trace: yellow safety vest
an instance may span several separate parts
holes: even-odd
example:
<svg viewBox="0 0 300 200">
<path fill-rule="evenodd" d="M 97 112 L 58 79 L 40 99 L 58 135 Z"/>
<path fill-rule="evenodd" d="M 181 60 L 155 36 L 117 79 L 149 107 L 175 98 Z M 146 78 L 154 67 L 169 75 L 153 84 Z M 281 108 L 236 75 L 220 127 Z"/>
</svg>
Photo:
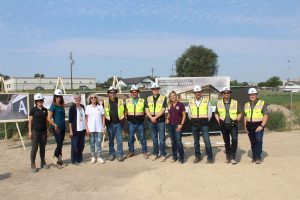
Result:
<svg viewBox="0 0 300 200">
<path fill-rule="evenodd" d="M 132 98 L 128 98 L 127 100 L 126 98 L 126 107 L 128 115 L 133 116 L 143 116 L 144 114 L 144 102 L 145 100 L 141 98 L 139 98 L 136 105 L 134 105 Z"/>
<path fill-rule="evenodd" d="M 124 118 L 124 104 L 123 99 L 119 99 L 118 97 L 118 114 L 119 120 L 125 119 Z M 109 99 L 105 99 L 104 102 L 105 118 L 108 120 L 110 120 L 110 110 Z"/>
<path fill-rule="evenodd" d="M 202 99 L 200 103 L 199 108 L 195 102 L 195 98 L 189 100 L 189 107 L 191 115 L 191 118 L 197 119 L 202 118 L 208 118 L 208 108 L 209 98 L 207 97 L 202 97 Z"/>
<path fill-rule="evenodd" d="M 160 95 L 156 102 L 156 106 L 154 108 L 154 98 L 153 96 L 149 96 L 147 99 L 148 107 L 149 107 L 149 111 L 151 114 L 152 115 L 156 115 L 162 110 L 164 101 L 165 101 L 166 97 L 162 95 Z"/>
<path fill-rule="evenodd" d="M 259 122 L 263 121 L 263 118 L 264 116 L 262 112 L 265 103 L 266 102 L 262 100 L 258 100 L 256 104 L 253 109 L 252 111 L 250 102 L 247 102 L 245 105 L 244 110 L 246 117 L 247 121 L 250 122 Z"/>
<path fill-rule="evenodd" d="M 237 117 L 238 105 L 237 101 L 233 99 L 231 99 L 229 110 L 229 116 L 231 120 L 237 120 Z M 223 99 L 219 100 L 218 100 L 217 104 L 217 108 L 219 113 L 220 119 L 224 121 L 226 116 L 226 111 L 224 101 Z"/>
</svg>

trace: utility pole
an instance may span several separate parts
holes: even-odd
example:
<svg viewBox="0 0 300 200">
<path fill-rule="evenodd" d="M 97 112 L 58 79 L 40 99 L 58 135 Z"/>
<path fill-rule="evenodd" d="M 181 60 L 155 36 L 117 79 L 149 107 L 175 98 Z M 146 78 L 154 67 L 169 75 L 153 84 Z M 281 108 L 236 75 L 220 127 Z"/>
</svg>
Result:
<svg viewBox="0 0 300 200">
<path fill-rule="evenodd" d="M 152 78 L 154 78 L 154 72 L 155 68 L 152 67 L 151 69 L 152 73 Z"/>
<path fill-rule="evenodd" d="M 72 54 L 72 51 L 70 54 L 70 63 L 71 77 L 71 90 L 73 90 L 73 66 L 75 62 L 74 61 Z"/>
<path fill-rule="evenodd" d="M 171 77 L 174 77 L 174 65 L 172 65 L 171 70 L 172 74 L 171 72 Z"/>
</svg>

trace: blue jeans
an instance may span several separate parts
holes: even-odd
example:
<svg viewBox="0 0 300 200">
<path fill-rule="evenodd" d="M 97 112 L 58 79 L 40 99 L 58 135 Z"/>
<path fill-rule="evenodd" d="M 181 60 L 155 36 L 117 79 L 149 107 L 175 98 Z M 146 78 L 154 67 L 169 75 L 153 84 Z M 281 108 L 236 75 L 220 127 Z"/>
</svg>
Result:
<svg viewBox="0 0 300 200">
<path fill-rule="evenodd" d="M 259 159 L 261 159 L 262 150 L 263 138 L 264 131 L 263 130 L 258 132 L 253 131 L 249 131 L 249 133 L 248 135 L 250 140 L 251 146 L 253 157 L 252 157 L 254 160 Z"/>
<path fill-rule="evenodd" d="M 65 129 L 61 129 L 60 132 L 61 133 L 56 133 L 54 128 L 51 128 L 51 130 L 55 138 L 55 139 L 57 146 L 54 152 L 54 156 L 58 158 L 61 154 L 62 157 L 62 149 L 65 136 Z"/>
<path fill-rule="evenodd" d="M 115 123 L 117 124 L 110 123 L 108 127 L 109 146 L 109 151 L 110 155 L 115 155 L 114 143 L 114 139 L 116 136 L 117 148 L 117 153 L 119 157 L 123 157 L 123 152 L 122 135 L 122 127 L 121 123 Z"/>
<path fill-rule="evenodd" d="M 177 151 L 178 152 L 180 161 L 184 161 L 184 150 L 182 142 L 182 131 L 178 132 L 176 130 L 178 126 L 179 125 L 169 124 L 169 131 L 172 147 L 172 151 L 173 159 L 176 160 L 178 159 Z"/>
<path fill-rule="evenodd" d="M 144 130 L 144 124 L 142 123 L 133 123 L 129 121 L 128 124 L 129 134 L 129 138 L 128 142 L 129 152 L 134 152 L 134 135 L 137 130 L 138 136 L 139 137 L 142 147 L 142 151 L 143 153 L 147 153 L 147 145 Z"/>
<path fill-rule="evenodd" d="M 91 156 L 94 157 L 95 157 L 95 142 L 96 144 L 98 158 L 101 157 L 101 149 L 102 133 L 100 132 L 90 132 L 90 146 Z"/>
<path fill-rule="evenodd" d="M 84 149 L 85 133 L 87 132 L 83 131 L 78 131 L 75 133 L 73 133 L 73 135 L 71 139 L 71 162 L 74 163 L 76 162 L 81 163 L 82 161 L 82 154 Z"/>
<path fill-rule="evenodd" d="M 212 151 L 211 142 L 210 142 L 208 126 L 206 125 L 202 126 L 192 126 L 192 131 L 194 139 L 195 157 L 199 158 L 199 159 L 201 158 L 200 145 L 200 133 L 201 131 L 204 140 L 206 153 L 207 155 L 207 160 L 211 161 L 213 160 Z"/>
<path fill-rule="evenodd" d="M 166 156 L 165 145 L 165 122 L 159 122 L 154 124 L 149 121 L 149 130 L 150 128 L 153 144 L 153 150 L 152 154 L 158 156 L 159 152 L 160 154 L 160 156 Z M 159 146 L 158 143 L 158 134 L 159 136 Z"/>
</svg>

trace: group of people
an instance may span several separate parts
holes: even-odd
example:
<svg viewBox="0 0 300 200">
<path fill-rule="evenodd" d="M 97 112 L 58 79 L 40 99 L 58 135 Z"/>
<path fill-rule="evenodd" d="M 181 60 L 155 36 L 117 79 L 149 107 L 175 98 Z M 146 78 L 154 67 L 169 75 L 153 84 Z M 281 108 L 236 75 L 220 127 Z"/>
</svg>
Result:
<svg viewBox="0 0 300 200">
<path fill-rule="evenodd" d="M 189 101 L 188 110 L 186 110 L 184 104 L 179 101 L 175 91 L 170 92 L 168 98 L 160 93 L 160 86 L 155 82 L 151 87 L 152 95 L 145 99 L 139 97 L 139 89 L 134 85 L 130 90 L 131 97 L 125 100 L 116 97 L 117 89 L 110 87 L 107 92 L 108 96 L 101 103 L 96 94 L 90 94 L 88 98 L 88 104 L 85 108 L 81 103 L 81 96 L 78 92 L 74 94 L 75 103 L 69 109 L 69 125 L 71 141 L 71 163 L 78 166 L 82 161 L 82 155 L 84 148 L 85 136 L 88 135 L 90 140 L 91 163 L 105 163 L 105 159 L 101 155 L 101 143 L 103 135 L 107 132 L 109 143 L 109 156 L 108 160 L 112 161 L 116 159 L 120 162 L 124 161 L 122 129 L 126 118 L 128 122 L 128 150 L 127 159 L 135 155 L 134 141 L 136 132 L 140 141 L 142 153 L 145 159 L 149 159 L 144 122 L 147 117 L 153 145 L 151 157 L 152 162 L 158 159 L 163 163 L 167 158 L 165 128 L 167 124 L 172 147 L 172 155 L 171 162 L 185 163 L 184 149 L 182 141 L 182 131 L 188 114 L 191 121 L 191 128 L 194 140 L 195 157 L 193 163 L 199 163 L 202 159 L 200 148 L 200 135 L 202 134 L 205 145 L 205 150 L 207 157 L 207 163 L 214 163 L 212 148 L 210 140 L 208 124 L 213 115 L 220 126 L 225 145 L 226 159 L 227 163 L 237 164 L 236 155 L 238 143 L 238 123 L 244 114 L 244 125 L 250 140 L 252 152 L 252 161 L 259 165 L 262 161 L 262 144 L 264 129 L 267 123 L 269 113 L 265 101 L 259 99 L 256 88 L 250 88 L 248 92 L 249 100 L 245 105 L 243 112 L 237 100 L 231 98 L 231 89 L 226 87 L 221 91 L 223 98 L 218 100 L 215 112 L 213 110 L 208 96 L 203 96 L 201 86 L 197 85 L 193 88 L 194 96 Z M 49 168 L 45 161 L 45 147 L 47 140 L 47 132 L 49 124 L 57 145 L 53 157 L 53 165 L 61 169 L 64 165 L 62 158 L 62 149 L 66 131 L 64 101 L 61 89 L 56 89 L 54 93 L 53 102 L 49 110 L 43 107 L 44 96 L 39 93 L 34 96 L 35 107 L 30 110 L 29 125 L 29 136 L 32 140 L 31 159 L 31 171 L 38 172 L 35 162 L 36 152 L 40 146 L 41 168 Z M 116 152 L 114 143 L 116 139 L 117 150 Z"/>
</svg>

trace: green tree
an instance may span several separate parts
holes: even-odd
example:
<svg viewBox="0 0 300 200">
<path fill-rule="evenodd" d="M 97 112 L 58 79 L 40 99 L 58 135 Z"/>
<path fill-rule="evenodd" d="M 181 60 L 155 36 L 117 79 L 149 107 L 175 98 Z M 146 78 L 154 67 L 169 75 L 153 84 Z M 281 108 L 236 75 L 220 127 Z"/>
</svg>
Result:
<svg viewBox="0 0 300 200">
<path fill-rule="evenodd" d="M 238 82 L 237 80 L 234 80 L 230 81 L 230 86 L 247 86 L 250 85 L 246 82 Z"/>
<path fill-rule="evenodd" d="M 217 75 L 218 70 L 218 66 L 217 61 L 218 56 L 212 49 L 208 49 L 202 45 L 199 46 L 193 45 L 185 51 L 176 61 L 176 69 L 177 77 L 193 77 L 204 76 L 204 77 Z"/>
<path fill-rule="evenodd" d="M 7 75 L 5 75 L 0 73 L 0 77 L 1 75 L 4 79 L 5 80 L 9 79 L 11 77 Z"/>
<path fill-rule="evenodd" d="M 270 78 L 265 82 L 267 87 L 275 87 L 282 86 L 283 83 L 278 76 L 274 76 Z"/>
</svg>

